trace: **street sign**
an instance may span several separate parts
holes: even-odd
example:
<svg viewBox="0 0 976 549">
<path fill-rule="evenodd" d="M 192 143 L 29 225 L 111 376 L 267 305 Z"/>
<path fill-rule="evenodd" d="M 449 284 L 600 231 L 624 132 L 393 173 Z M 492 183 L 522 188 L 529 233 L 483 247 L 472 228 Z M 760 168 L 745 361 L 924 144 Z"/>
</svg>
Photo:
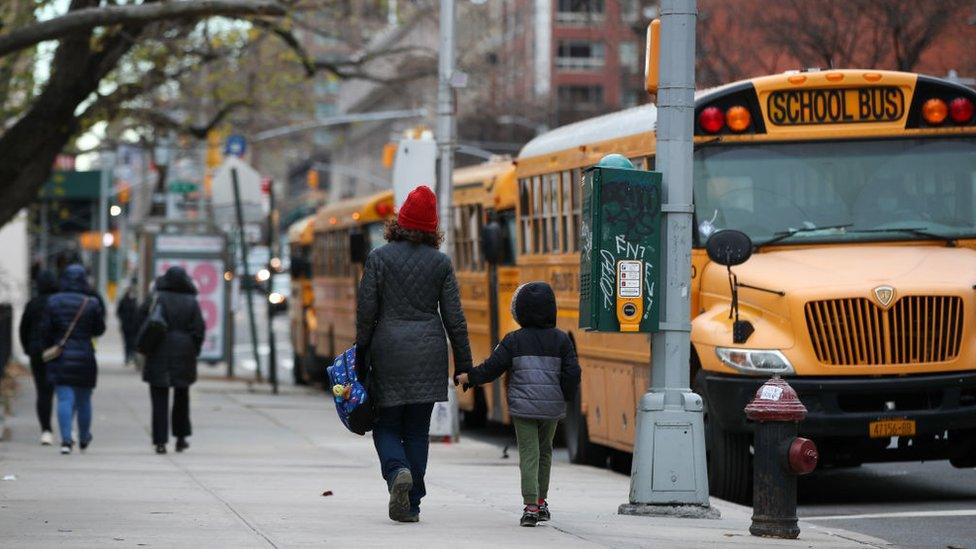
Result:
<svg viewBox="0 0 976 549">
<path fill-rule="evenodd" d="M 180 194 L 188 194 L 197 191 L 199 187 L 197 183 L 186 181 L 172 181 L 167 184 L 169 192 Z"/>
<path fill-rule="evenodd" d="M 227 139 L 225 146 L 225 155 L 230 156 L 243 157 L 246 150 L 246 140 L 242 135 L 236 134 L 232 134 Z"/>
</svg>

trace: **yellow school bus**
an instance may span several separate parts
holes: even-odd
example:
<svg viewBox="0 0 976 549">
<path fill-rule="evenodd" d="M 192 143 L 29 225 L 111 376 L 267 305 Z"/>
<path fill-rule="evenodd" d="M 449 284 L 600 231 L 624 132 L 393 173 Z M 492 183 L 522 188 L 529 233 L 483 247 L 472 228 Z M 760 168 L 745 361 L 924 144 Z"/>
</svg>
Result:
<svg viewBox="0 0 976 549">
<path fill-rule="evenodd" d="M 756 78 L 698 92 L 695 99 L 694 206 L 691 296 L 691 380 L 705 402 L 709 481 L 714 495 L 748 502 L 751 486 L 751 428 L 742 411 L 764 379 L 775 373 L 789 379 L 810 412 L 799 430 L 818 444 L 825 466 L 880 461 L 948 459 L 958 467 L 976 465 L 976 178 L 976 91 L 951 82 L 917 74 L 871 70 L 831 70 L 790 73 Z M 656 108 L 647 105 L 558 128 L 527 143 L 518 156 L 517 259 L 519 281 L 547 280 L 557 291 L 559 325 L 575 337 L 583 371 L 581 397 L 570 409 L 564 431 L 573 461 L 603 460 L 606 450 L 632 451 L 636 405 L 649 384 L 649 336 L 578 331 L 580 191 L 581 172 L 609 153 L 622 153 L 641 168 L 654 169 Z M 710 263 L 703 248 L 709 236 L 722 228 L 742 230 L 754 241 L 753 258 L 732 269 L 737 276 L 741 315 L 755 330 L 743 343 L 733 343 L 730 280 L 724 267 Z"/>
<path fill-rule="evenodd" d="M 295 384 L 303 384 L 322 380 L 310 378 L 310 372 L 315 370 L 313 362 L 314 356 L 310 335 L 315 330 L 315 314 L 313 306 L 314 296 L 312 289 L 312 248 L 314 236 L 314 215 L 296 221 L 289 228 L 287 234 L 289 248 L 291 283 L 291 298 L 288 305 L 291 342 L 294 356 L 293 375 Z"/>
<path fill-rule="evenodd" d="M 454 243 L 453 258 L 468 329 L 473 361 L 475 365 L 485 360 L 504 334 L 516 328 L 508 310 L 512 294 L 517 286 L 518 272 L 514 264 L 515 188 L 515 168 L 510 158 L 502 157 L 480 164 L 455 170 L 453 178 L 453 231 Z M 465 424 L 469 426 L 481 425 L 486 420 L 507 423 L 508 419 L 503 380 L 496 380 L 493 384 L 458 393 L 460 408 L 464 411 Z M 498 237 L 498 257 L 486 258 L 481 241 L 485 225 L 493 227 Z"/>
<path fill-rule="evenodd" d="M 385 221 L 394 214 L 392 190 L 370 196 L 352 198 L 319 208 L 314 222 L 313 265 L 313 287 L 316 324 L 311 343 L 317 356 L 315 377 L 324 379 L 324 370 L 335 356 L 355 344 L 356 292 L 365 259 L 371 249 L 382 245 Z"/>
</svg>

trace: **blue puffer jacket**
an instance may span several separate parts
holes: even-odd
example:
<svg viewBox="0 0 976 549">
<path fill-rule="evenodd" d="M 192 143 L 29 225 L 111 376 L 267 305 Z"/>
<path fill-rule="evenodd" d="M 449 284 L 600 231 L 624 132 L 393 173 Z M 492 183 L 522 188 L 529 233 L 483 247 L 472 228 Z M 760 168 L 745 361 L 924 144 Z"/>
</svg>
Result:
<svg viewBox="0 0 976 549">
<path fill-rule="evenodd" d="M 505 372 L 509 373 L 508 397 L 509 411 L 514 418 L 553 420 L 564 418 L 566 411 L 566 402 L 574 398 L 580 382 L 581 373 L 573 343 L 568 334 L 555 327 L 557 309 L 553 289 L 546 282 L 530 282 L 519 287 L 513 296 L 512 315 L 522 328 L 506 335 L 485 362 L 469 371 L 469 382 L 474 385 L 481 385 L 494 380 Z"/>
<path fill-rule="evenodd" d="M 62 275 L 60 283 L 60 291 L 49 298 L 43 314 L 41 325 L 45 348 L 58 344 L 63 337 L 87 297 L 84 309 L 74 329 L 65 343 L 61 356 L 47 364 L 48 380 L 55 385 L 66 385 L 90 388 L 96 386 L 97 368 L 92 338 L 102 335 L 105 331 L 104 308 L 101 300 L 87 283 L 85 270 L 81 265 L 75 264 L 67 267 Z"/>
</svg>

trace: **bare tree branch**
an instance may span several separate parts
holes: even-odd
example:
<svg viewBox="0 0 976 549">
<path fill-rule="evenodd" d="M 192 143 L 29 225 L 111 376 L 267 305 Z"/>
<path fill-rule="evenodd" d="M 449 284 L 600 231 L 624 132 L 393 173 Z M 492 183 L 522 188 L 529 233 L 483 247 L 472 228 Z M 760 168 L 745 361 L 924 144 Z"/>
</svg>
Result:
<svg viewBox="0 0 976 549">
<path fill-rule="evenodd" d="M 238 109 L 251 105 L 247 100 L 236 100 L 228 103 L 219 109 L 208 122 L 202 125 L 189 125 L 155 108 L 148 108 L 126 107 L 118 110 L 118 115 L 131 117 L 143 120 L 157 127 L 171 129 L 181 133 L 189 135 L 198 139 L 204 139 L 211 130 L 217 126 L 228 116 Z"/>
<path fill-rule="evenodd" d="M 0 36 L 0 57 L 48 40 L 58 39 L 69 34 L 115 24 L 142 24 L 165 20 L 222 15 L 229 16 L 284 16 L 287 9 L 275 0 L 195 0 L 188 1 L 85 8 L 71 11 L 62 16 L 15 29 Z"/>
</svg>

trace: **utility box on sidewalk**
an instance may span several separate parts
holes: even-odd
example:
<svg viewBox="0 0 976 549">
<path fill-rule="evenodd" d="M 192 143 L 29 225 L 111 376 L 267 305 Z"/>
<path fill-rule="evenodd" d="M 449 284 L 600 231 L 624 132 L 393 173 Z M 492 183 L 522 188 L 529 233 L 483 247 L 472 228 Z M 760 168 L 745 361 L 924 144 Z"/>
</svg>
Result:
<svg viewBox="0 0 976 549">
<path fill-rule="evenodd" d="M 628 158 L 612 153 L 584 172 L 582 184 L 582 218 L 580 230 L 580 282 L 579 327 L 588 331 L 617 332 L 653 332 L 658 330 L 659 306 L 655 294 L 660 274 L 661 241 L 661 173 L 636 170 Z"/>
</svg>

